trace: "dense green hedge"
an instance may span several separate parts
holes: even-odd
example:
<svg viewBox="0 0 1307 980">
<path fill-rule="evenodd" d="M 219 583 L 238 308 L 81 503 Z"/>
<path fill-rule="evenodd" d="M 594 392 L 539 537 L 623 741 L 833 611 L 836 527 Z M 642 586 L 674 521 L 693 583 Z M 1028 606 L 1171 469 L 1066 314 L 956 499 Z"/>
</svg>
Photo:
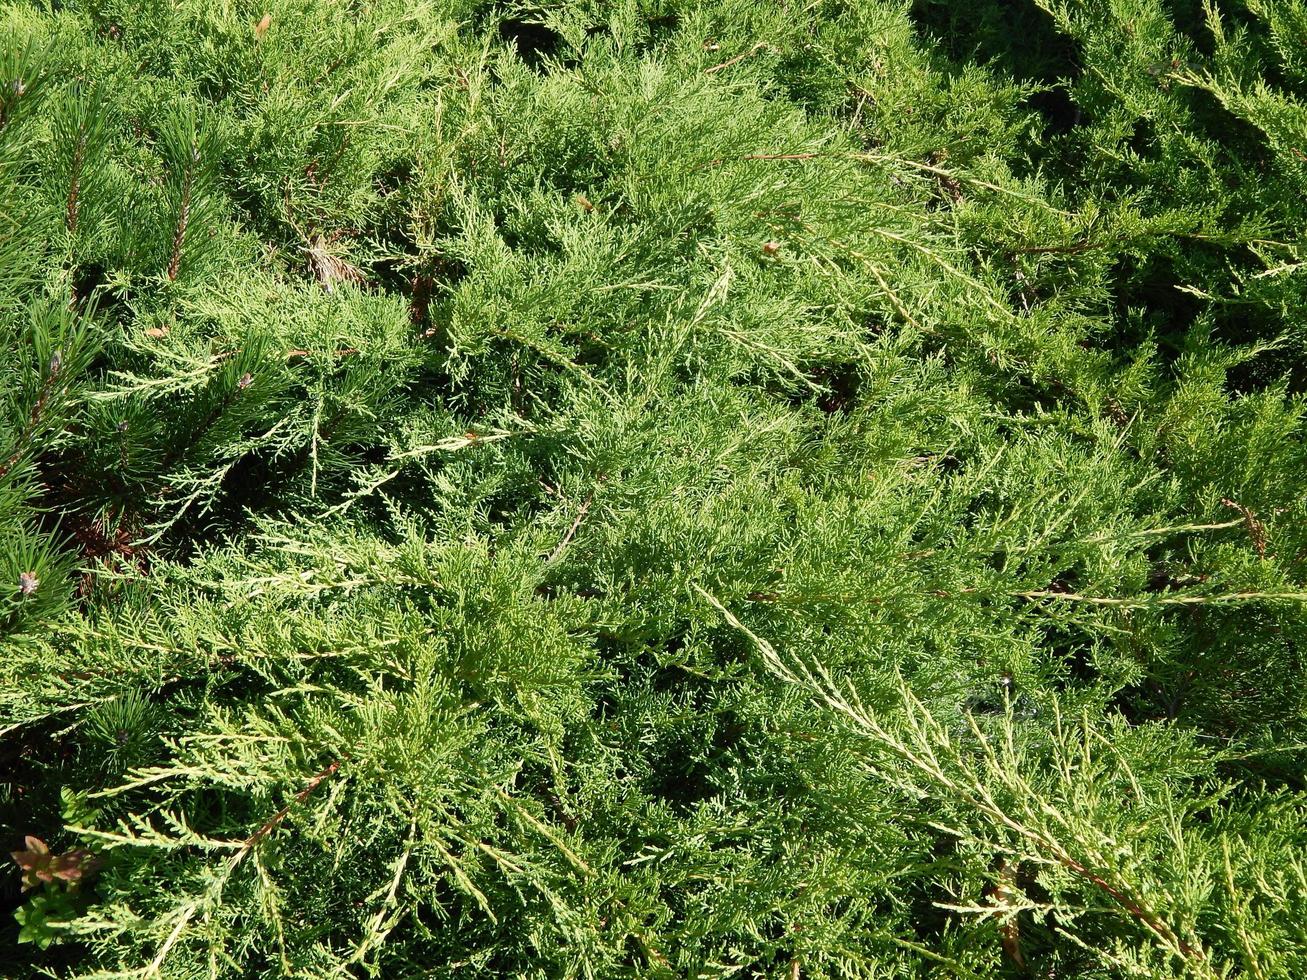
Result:
<svg viewBox="0 0 1307 980">
<path fill-rule="evenodd" d="M 778 0 L 596 0 L 528 6 L 432 0 L 89 0 L 0 7 L 0 820 L 15 860 L 1 878 L 0 974 L 138 977 L 1300 977 L 1307 974 L 1307 685 L 1307 463 L 1303 444 L 1307 284 L 1307 5 L 1301 0 Z"/>
</svg>

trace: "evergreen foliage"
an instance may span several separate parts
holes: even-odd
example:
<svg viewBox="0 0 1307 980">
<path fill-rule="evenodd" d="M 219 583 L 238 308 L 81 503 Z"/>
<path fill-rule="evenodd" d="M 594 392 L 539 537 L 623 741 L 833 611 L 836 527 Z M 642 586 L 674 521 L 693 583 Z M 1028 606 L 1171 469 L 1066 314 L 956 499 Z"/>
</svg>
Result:
<svg viewBox="0 0 1307 980">
<path fill-rule="evenodd" d="M 1307 693 L 1307 469 L 1303 310 L 1307 308 L 1307 5 L 1301 0 L 815 0 L 580 0 L 568 3 L 80 0 L 0 5 L 0 816 L 14 863 L 1 881 L 3 975 L 91 977 L 643 976 L 1296 978 L 1307 974 Z"/>
</svg>

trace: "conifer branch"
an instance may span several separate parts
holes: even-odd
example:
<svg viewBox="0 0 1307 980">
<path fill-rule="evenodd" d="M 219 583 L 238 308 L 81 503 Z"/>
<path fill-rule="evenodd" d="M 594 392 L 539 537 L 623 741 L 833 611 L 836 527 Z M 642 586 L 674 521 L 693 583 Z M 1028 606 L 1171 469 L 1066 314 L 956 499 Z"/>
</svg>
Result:
<svg viewBox="0 0 1307 980">
<path fill-rule="evenodd" d="M 0 46 L 0 321 L 0 588 L 0 780 L 17 832 L 106 860 L 94 890 L 52 873 L 28 882 L 7 964 L 77 977 L 452 972 L 558 975 L 995 975 L 1304 976 L 1307 794 L 1297 760 L 1307 720 L 1296 685 L 1307 544 L 1298 526 L 1307 489 L 1302 349 L 1307 24 L 1291 2 L 1208 0 L 1196 26 L 1159 0 L 949 4 L 683 4 L 665 18 L 636 5 L 579 4 L 458 19 L 441 5 L 307 3 L 214 32 L 203 9 L 123 4 L 92 25 L 37 5 L 11 14 L 15 43 Z M 69 323 L 68 287 L 104 304 Z"/>
<path fill-rule="evenodd" d="M 696 584 L 692 588 L 720 612 L 729 624 L 749 637 L 765 663 L 782 680 L 809 690 L 871 740 L 925 775 L 935 787 L 955 797 L 966 807 L 1035 846 L 1037 850 L 1106 894 L 1131 916 L 1154 933 L 1165 947 L 1193 963 L 1202 965 L 1202 975 L 1215 977 L 1202 947 L 1179 936 L 1162 915 L 1139 899 L 1127 885 L 1109 879 L 1077 857 L 1063 842 L 1044 829 L 1030 825 L 1004 808 L 974 770 L 958 757 L 948 735 L 922 704 L 900 681 L 900 692 L 906 712 L 907 738 L 903 738 L 865 709 L 851 688 L 841 688 L 819 663 L 800 660 L 788 662 L 765 640 L 742 624 L 720 601 Z M 1027 793 L 1031 787 L 994 754 L 994 749 L 971 715 L 967 717 L 968 725 L 995 773 L 1001 773 L 1014 790 Z M 958 772 L 950 771 L 955 762 Z"/>
<path fill-rule="evenodd" d="M 242 847 L 246 850 L 254 848 L 276 828 L 292 811 L 295 807 L 303 803 L 323 782 L 336 774 L 340 769 L 343 759 L 339 759 L 334 761 L 311 778 L 292 800 L 264 822 L 261 826 L 245 839 Z"/>
<path fill-rule="evenodd" d="M 198 141 L 192 140 L 190 156 L 184 169 L 179 198 L 179 204 L 171 244 L 170 257 L 167 268 L 167 278 L 171 281 L 175 281 L 179 273 L 185 239 L 189 223 L 195 179 L 200 163 L 200 153 Z"/>
<path fill-rule="evenodd" d="M 765 42 L 758 42 L 746 51 L 726 61 L 711 67 L 704 70 L 704 75 L 711 75 L 730 67 L 756 54 L 760 51 L 771 47 Z"/>
<path fill-rule="evenodd" d="M 22 429 L 15 440 L 15 447 L 7 458 L 0 462 L 0 480 L 4 479 L 29 450 L 31 441 L 40 428 L 49 398 L 54 389 L 57 376 L 61 370 L 62 360 L 61 352 L 55 351 L 50 360 L 48 370 Z"/>
<path fill-rule="evenodd" d="M 1032 590 L 1014 593 L 1018 597 L 1029 599 L 1043 599 L 1128 609 L 1143 609 L 1161 606 L 1191 606 L 1237 604 L 1256 602 L 1274 602 L 1307 603 L 1307 592 L 1297 591 L 1253 591 L 1222 594 L 1166 594 L 1150 596 L 1128 597 L 1093 596 L 1047 590 Z"/>
<path fill-rule="evenodd" d="M 593 490 L 583 502 L 579 508 L 575 518 L 562 538 L 545 560 L 546 565 L 554 563 L 563 553 L 581 525 L 589 509 L 594 497 Z"/>
<path fill-rule="evenodd" d="M 82 171 L 86 151 L 87 131 L 85 127 L 81 127 L 78 132 L 71 164 L 70 177 L 65 209 L 65 227 L 70 236 L 76 234 L 79 215 L 79 196 Z"/>
</svg>

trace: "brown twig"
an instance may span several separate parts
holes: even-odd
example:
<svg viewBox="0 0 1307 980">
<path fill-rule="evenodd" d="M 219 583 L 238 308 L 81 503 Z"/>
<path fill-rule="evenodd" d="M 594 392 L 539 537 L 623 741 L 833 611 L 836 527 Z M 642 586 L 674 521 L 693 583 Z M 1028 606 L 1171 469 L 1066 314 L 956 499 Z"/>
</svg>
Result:
<svg viewBox="0 0 1307 980">
<path fill-rule="evenodd" d="M 1206 960 L 1206 953 L 1200 948 L 1196 948 L 1176 935 L 1169 925 L 1154 911 L 1144 907 L 1100 876 L 1068 855 L 1064 854 L 1059 856 L 1062 864 L 1069 870 L 1093 884 L 1107 894 L 1130 914 L 1153 931 L 1174 949 L 1178 950 L 1188 959 Z"/>
<path fill-rule="evenodd" d="M 1005 955 L 1020 969 L 1024 969 L 1026 964 L 1020 943 L 1020 929 L 1015 913 L 1011 918 L 999 924 L 1000 942 Z M 1016 887 L 1016 875 L 1014 866 L 1005 858 L 1000 863 L 997 874 L 997 878 L 991 893 L 997 903 L 1003 905 L 1012 897 Z"/>
<path fill-rule="evenodd" d="M 1153 598 L 1090 596 L 1075 593 L 1046 590 L 1033 590 L 1013 594 L 1017 597 L 1031 599 L 1055 599 L 1096 605 L 1129 608 L 1145 608 L 1158 605 L 1167 606 L 1185 606 L 1262 601 L 1288 601 L 1307 604 L 1307 592 L 1245 592 L 1218 594 L 1164 595 Z"/>
<path fill-rule="evenodd" d="M 738 159 L 745 161 L 801 161 L 815 159 L 824 155 L 814 152 L 803 152 L 801 153 L 760 153 L 744 155 Z"/>
<path fill-rule="evenodd" d="M 309 357 L 314 353 L 306 349 L 296 348 L 287 351 L 285 357 L 288 359 L 299 357 Z M 342 348 L 334 351 L 334 356 L 339 357 L 344 357 L 358 354 L 360 350 L 353 348 Z"/>
<path fill-rule="evenodd" d="M 715 66 L 705 69 L 704 74 L 709 75 L 725 69 L 744 60 L 765 48 L 770 47 L 764 42 L 758 42 L 751 49 Z"/>
<path fill-rule="evenodd" d="M 81 129 L 74 150 L 71 168 L 69 190 L 66 204 L 65 223 L 69 235 L 74 235 L 77 229 L 79 210 L 80 177 L 85 155 L 87 136 L 85 129 Z"/>
<path fill-rule="evenodd" d="M 31 411 L 27 422 L 17 440 L 16 447 L 8 458 L 0 466 L 0 479 L 6 477 L 16 463 L 22 458 L 28 443 L 39 427 L 44 410 L 56 376 L 59 370 L 59 355 L 57 351 L 51 361 L 51 371 L 43 383 L 36 402 Z"/>
<path fill-rule="evenodd" d="M 199 146 L 193 142 L 191 160 L 185 172 L 183 181 L 180 206 L 172 243 L 171 254 L 167 274 L 169 281 L 175 281 L 179 272 L 183 243 L 189 221 L 195 173 L 199 163 Z"/>
<path fill-rule="evenodd" d="M 583 503 L 570 527 L 562 539 L 545 560 L 545 564 L 551 564 L 560 556 L 572 539 L 579 528 L 593 500 L 594 492 L 592 491 Z"/>
<path fill-rule="evenodd" d="M 1265 526 L 1250 509 L 1229 498 L 1221 498 L 1221 504 L 1237 511 L 1243 518 L 1255 550 L 1260 558 L 1264 558 L 1266 554 L 1267 540 L 1267 534 Z"/>
<path fill-rule="evenodd" d="M 1013 250 L 1016 254 L 1028 255 L 1051 254 L 1078 254 L 1089 251 L 1125 243 L 1116 241 L 1087 241 L 1068 245 L 1054 246 L 1030 246 L 1017 248 Z"/>
<path fill-rule="evenodd" d="M 285 819 L 293 808 L 308 798 L 325 779 L 332 777 L 339 769 L 343 760 L 336 760 L 315 775 L 296 795 L 292 800 L 269 819 L 244 841 L 244 850 L 252 849 Z"/>
</svg>

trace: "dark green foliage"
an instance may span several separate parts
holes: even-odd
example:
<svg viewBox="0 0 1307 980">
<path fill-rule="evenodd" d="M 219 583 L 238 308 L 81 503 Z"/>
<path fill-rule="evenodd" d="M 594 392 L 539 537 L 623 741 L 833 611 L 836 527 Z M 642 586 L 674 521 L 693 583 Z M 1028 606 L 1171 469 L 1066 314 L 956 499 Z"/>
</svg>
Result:
<svg viewBox="0 0 1307 980">
<path fill-rule="evenodd" d="M 1297 0 L 757 4 L 751 0 L 514 5 L 280 0 L 272 6 L 110 2 L 0 7 L 0 817 L 16 859 L 2 888 L 4 975 L 127 977 L 274 976 L 1285 977 L 1307 971 L 1304 771 L 1307 522 L 1302 349 L 1307 7 Z"/>
</svg>

